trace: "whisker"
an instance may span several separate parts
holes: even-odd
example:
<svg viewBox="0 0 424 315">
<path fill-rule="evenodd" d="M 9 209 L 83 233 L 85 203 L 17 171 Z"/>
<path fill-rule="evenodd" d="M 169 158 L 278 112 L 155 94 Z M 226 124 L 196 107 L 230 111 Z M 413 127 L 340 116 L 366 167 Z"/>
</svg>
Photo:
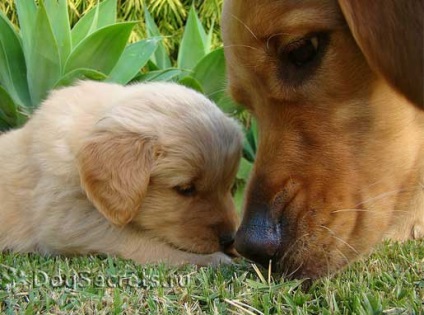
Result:
<svg viewBox="0 0 424 315">
<path fill-rule="evenodd" d="M 378 214 L 386 215 L 386 213 L 376 212 L 372 210 L 368 209 L 363 209 L 353 208 L 351 209 L 347 208 L 345 209 L 341 209 L 335 210 L 330 213 L 334 214 L 332 213 L 345 212 L 368 212 L 373 214 L 380 215 Z M 393 212 L 409 213 L 408 211 L 402 210 L 393 210 Z"/>
<path fill-rule="evenodd" d="M 336 246 L 335 249 L 345 260 L 348 265 L 350 262 L 346 255 Z"/>
<path fill-rule="evenodd" d="M 259 40 L 253 31 L 248 27 L 246 23 L 245 23 L 237 17 L 234 15 L 231 16 L 235 19 L 246 28 L 253 37 L 254 37 L 258 42 Z"/>
<path fill-rule="evenodd" d="M 396 194 L 403 191 L 401 189 L 397 189 L 399 190 L 396 190 L 385 192 L 376 196 L 372 197 L 357 204 L 353 207 L 358 207 L 366 203 L 368 203 L 372 201 L 375 201 L 383 199 L 386 197 Z"/>
<path fill-rule="evenodd" d="M 298 242 L 303 241 L 302 239 L 310 235 L 308 234 L 310 233 L 306 233 L 301 236 L 293 243 L 286 249 L 284 254 L 281 258 L 280 260 L 283 261 L 286 259 L 288 254 L 290 254 L 293 249 L 297 244 Z"/>
<path fill-rule="evenodd" d="M 303 241 L 302 239 L 308 236 L 309 234 L 310 233 L 306 233 L 301 236 L 293 243 L 286 249 L 284 254 L 280 259 L 280 261 L 284 261 L 283 262 L 287 259 L 288 255 L 292 253 L 295 246 L 298 242 Z M 287 265 L 287 261 L 285 264 Z M 289 263 L 291 264 L 290 260 Z M 296 269 L 295 273 L 297 271 Z M 287 269 L 286 267 L 285 269 Z"/>
<path fill-rule="evenodd" d="M 248 45 L 236 44 L 232 44 L 230 45 L 224 45 L 224 48 L 231 48 L 236 47 L 249 48 L 257 51 L 261 51 L 261 49 L 259 49 L 259 48 Z"/>
<path fill-rule="evenodd" d="M 281 33 L 277 33 L 272 35 L 267 38 L 266 47 L 268 51 L 269 48 L 269 43 L 272 38 L 277 36 L 284 35 L 290 35 L 293 33 L 282 32 Z"/>
<path fill-rule="evenodd" d="M 291 278 L 296 272 L 300 270 L 303 265 L 304 261 L 301 261 L 301 262 L 297 268 L 293 270 L 290 274 L 286 275 L 287 278 Z"/>
<path fill-rule="evenodd" d="M 413 186 L 407 189 L 400 189 L 389 191 L 382 193 L 370 198 L 360 202 L 353 206 L 355 207 L 355 208 L 365 204 L 373 201 L 377 201 L 383 199 L 387 197 L 398 193 L 407 192 L 413 191 L 414 189 L 422 187 L 422 184 L 414 186 Z M 399 210 L 397 211 L 401 211 L 403 210 Z"/>
<path fill-rule="evenodd" d="M 225 88 L 223 89 L 217 90 L 211 93 L 208 93 L 206 96 L 210 98 L 213 96 L 223 92 L 227 92 L 227 89 Z"/>
<path fill-rule="evenodd" d="M 330 264 L 328 256 L 326 252 L 323 252 L 325 258 L 327 270 L 327 276 L 330 276 L 331 268 L 330 269 Z"/>
<path fill-rule="evenodd" d="M 384 181 L 386 179 L 384 178 L 379 178 L 381 179 L 377 180 L 374 182 L 370 184 L 365 188 L 368 189 Z"/>
<path fill-rule="evenodd" d="M 333 231 L 329 228 L 323 225 L 318 225 L 322 228 L 328 231 L 333 238 L 339 241 L 344 244 L 348 247 L 354 252 L 359 255 L 359 253 L 354 247 L 344 240 L 339 237 L 337 237 L 334 231 Z"/>
<path fill-rule="evenodd" d="M 355 208 L 367 203 L 380 200 L 392 195 L 403 192 L 408 192 L 420 187 L 422 185 L 420 182 L 420 185 L 414 186 L 408 189 L 399 189 L 382 193 L 354 205 L 354 208 L 338 209 L 331 212 L 331 213 L 344 212 L 368 212 L 376 214 L 380 214 L 377 212 L 375 212 L 369 209 L 363 209 Z M 402 210 L 398 210 L 394 209 L 395 212 L 409 213 L 408 211 Z"/>
</svg>

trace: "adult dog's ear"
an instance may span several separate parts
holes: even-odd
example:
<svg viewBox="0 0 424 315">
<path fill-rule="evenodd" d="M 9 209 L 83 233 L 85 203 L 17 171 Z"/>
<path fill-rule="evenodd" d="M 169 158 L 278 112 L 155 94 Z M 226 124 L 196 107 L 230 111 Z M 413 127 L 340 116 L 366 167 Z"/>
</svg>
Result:
<svg viewBox="0 0 424 315">
<path fill-rule="evenodd" d="M 344 15 L 354 37 L 371 67 L 378 72 L 398 91 L 417 106 L 424 108 L 424 40 L 423 35 L 424 1 L 420 0 L 409 0 L 405 1 L 397 0 L 338 0 Z"/>
<path fill-rule="evenodd" d="M 122 226 L 130 222 L 139 211 L 149 183 L 151 169 L 154 161 L 154 147 L 153 140 L 145 139 L 141 135 L 129 132 L 116 134 L 108 131 L 103 131 L 95 134 L 85 141 L 77 156 L 77 160 L 82 186 L 91 202 L 108 220 L 118 226 Z"/>
</svg>

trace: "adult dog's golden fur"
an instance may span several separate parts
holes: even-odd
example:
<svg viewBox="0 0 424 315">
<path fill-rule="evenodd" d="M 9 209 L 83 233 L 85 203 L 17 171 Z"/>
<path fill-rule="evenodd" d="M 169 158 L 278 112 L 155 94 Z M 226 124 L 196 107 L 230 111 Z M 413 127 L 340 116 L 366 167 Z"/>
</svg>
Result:
<svg viewBox="0 0 424 315">
<path fill-rule="evenodd" d="M 315 278 L 336 271 L 361 255 L 368 252 L 383 239 L 405 240 L 424 237 L 424 124 L 423 97 L 423 1 L 372 1 L 353 1 L 319 0 L 294 1 L 225 0 L 223 16 L 223 36 L 228 67 L 230 88 L 235 99 L 246 106 L 257 119 L 259 126 L 259 146 L 249 186 L 242 224 L 236 235 L 236 249 L 242 254 L 267 266 L 270 259 L 276 269 L 292 276 Z"/>
<path fill-rule="evenodd" d="M 241 153 L 241 131 L 235 121 L 227 117 L 212 103 L 198 93 L 172 83 L 139 84 L 125 87 L 119 85 L 86 81 L 75 86 L 54 91 L 30 120 L 23 128 L 0 135 L 0 250 L 62 254 L 102 253 L 116 255 L 141 263 L 164 262 L 171 264 L 191 263 L 203 265 L 229 262 L 230 258 L 222 252 L 231 252 L 237 219 L 230 191 Z"/>
</svg>

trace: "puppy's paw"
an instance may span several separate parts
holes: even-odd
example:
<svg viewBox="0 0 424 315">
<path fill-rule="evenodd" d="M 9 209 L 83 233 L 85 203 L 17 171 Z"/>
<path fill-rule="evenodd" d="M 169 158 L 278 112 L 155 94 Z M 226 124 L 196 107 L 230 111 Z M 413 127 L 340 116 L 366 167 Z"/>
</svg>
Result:
<svg viewBox="0 0 424 315">
<path fill-rule="evenodd" d="M 419 239 L 424 238 L 424 222 L 417 222 L 413 227 L 411 233 L 411 238 L 414 239 Z"/>
<path fill-rule="evenodd" d="M 215 253 L 204 255 L 199 255 L 199 260 L 196 265 L 203 266 L 217 266 L 223 264 L 230 264 L 232 263 L 232 259 L 228 256 L 225 254 L 221 252 L 215 252 Z"/>
</svg>

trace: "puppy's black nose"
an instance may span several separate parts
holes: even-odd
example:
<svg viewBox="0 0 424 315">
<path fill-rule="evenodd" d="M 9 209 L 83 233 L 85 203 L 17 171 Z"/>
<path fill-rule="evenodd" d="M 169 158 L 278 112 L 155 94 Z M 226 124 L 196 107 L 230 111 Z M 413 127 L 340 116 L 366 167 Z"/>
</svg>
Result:
<svg viewBox="0 0 424 315">
<path fill-rule="evenodd" d="M 281 225 L 270 217 L 267 205 L 255 205 L 255 209 L 247 209 L 241 225 L 235 237 L 235 248 L 239 254 L 260 264 L 267 268 L 271 259 L 274 265 L 275 263 L 276 256 L 280 247 L 282 235 Z"/>
<path fill-rule="evenodd" d="M 221 248 L 225 253 L 229 248 L 232 248 L 234 244 L 234 233 L 226 233 L 222 235 L 221 235 L 219 239 L 219 243 Z"/>
</svg>

